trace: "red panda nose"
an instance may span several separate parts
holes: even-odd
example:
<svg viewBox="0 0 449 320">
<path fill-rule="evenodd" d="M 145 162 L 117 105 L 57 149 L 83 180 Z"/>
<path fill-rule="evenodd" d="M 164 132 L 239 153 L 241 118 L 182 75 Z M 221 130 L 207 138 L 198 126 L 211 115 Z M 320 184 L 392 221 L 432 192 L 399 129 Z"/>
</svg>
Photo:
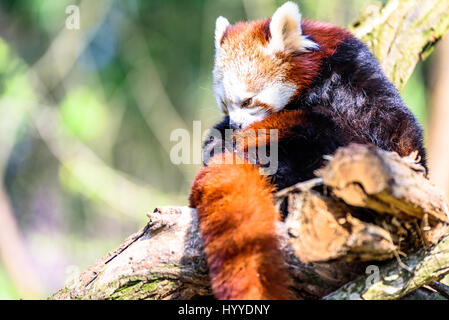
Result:
<svg viewBox="0 0 449 320">
<path fill-rule="evenodd" d="M 240 129 L 242 128 L 242 124 L 240 124 L 236 123 L 231 120 L 230 119 L 229 124 L 230 128 L 233 129 Z"/>
</svg>

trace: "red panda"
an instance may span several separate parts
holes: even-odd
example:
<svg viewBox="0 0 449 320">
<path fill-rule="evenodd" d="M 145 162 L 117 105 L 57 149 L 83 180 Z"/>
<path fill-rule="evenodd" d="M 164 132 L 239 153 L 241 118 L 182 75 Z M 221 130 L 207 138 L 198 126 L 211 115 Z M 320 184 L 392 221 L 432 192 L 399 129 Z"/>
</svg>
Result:
<svg viewBox="0 0 449 320">
<path fill-rule="evenodd" d="M 417 150 L 422 164 L 426 168 L 421 126 L 403 102 L 397 90 L 384 74 L 375 58 L 364 44 L 346 30 L 326 23 L 303 20 L 296 4 L 289 1 L 276 10 L 271 18 L 232 25 L 223 17 L 217 18 L 215 34 L 215 64 L 213 72 L 213 87 L 218 106 L 226 116 L 215 128 L 224 135 L 226 129 L 235 129 L 242 133 L 255 129 L 278 129 L 278 170 L 270 176 L 261 176 L 257 164 L 251 164 L 233 149 L 224 147 L 208 161 L 195 179 L 190 193 L 190 206 L 197 209 L 214 295 L 219 299 L 287 299 L 295 298 L 289 287 L 290 281 L 275 232 L 275 223 L 281 219 L 273 203 L 274 191 L 314 177 L 314 171 L 324 165 L 323 156 L 333 154 L 338 147 L 354 142 L 374 145 L 388 151 L 394 151 L 404 157 Z M 228 154 L 236 160 L 233 164 L 222 164 L 222 154 Z M 206 141 L 205 147 L 212 142 L 212 138 Z"/>
</svg>

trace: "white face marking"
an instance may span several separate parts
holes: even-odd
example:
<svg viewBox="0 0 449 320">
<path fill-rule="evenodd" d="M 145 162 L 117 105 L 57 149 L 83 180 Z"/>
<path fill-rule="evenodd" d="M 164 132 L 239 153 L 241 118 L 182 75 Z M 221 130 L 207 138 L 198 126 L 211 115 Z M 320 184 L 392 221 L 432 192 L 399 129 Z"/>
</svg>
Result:
<svg viewBox="0 0 449 320">
<path fill-rule="evenodd" d="M 249 109 L 241 108 L 233 108 L 229 110 L 229 115 L 231 123 L 232 123 L 243 128 L 247 127 L 253 123 L 263 120 L 267 115 L 267 111 L 263 108 L 254 108 Z"/>
<path fill-rule="evenodd" d="M 218 106 L 223 112 L 229 114 L 231 122 L 240 127 L 244 128 L 254 123 L 262 120 L 272 112 L 277 112 L 281 110 L 287 105 L 291 98 L 296 92 L 297 88 L 294 84 L 278 81 L 266 81 L 263 89 L 259 92 L 252 92 L 247 90 L 247 86 L 239 79 L 235 73 L 229 72 L 225 74 L 216 68 L 214 71 L 214 82 L 213 87 Z M 249 98 L 269 106 L 273 109 L 269 110 L 263 107 L 254 106 L 250 108 L 242 108 L 240 103 Z"/>
<path fill-rule="evenodd" d="M 278 57 L 277 53 L 306 52 L 312 50 L 319 50 L 319 45 L 308 38 L 303 32 L 301 25 L 301 14 L 298 7 L 294 2 L 288 1 L 276 10 L 272 17 L 269 25 L 271 38 L 268 42 L 258 40 L 254 33 L 242 31 L 239 35 L 226 39 L 222 39 L 230 25 L 227 19 L 220 17 L 216 20 L 215 39 L 215 45 L 216 49 L 213 87 L 216 100 L 221 110 L 229 115 L 233 123 L 245 127 L 263 119 L 271 113 L 280 111 L 287 105 L 299 89 L 295 84 L 286 80 L 288 76 L 289 62 Z M 260 102 L 261 106 L 254 104 L 247 108 L 242 108 L 241 103 L 251 97 L 255 102 Z M 247 28 L 256 28 L 255 24 L 249 24 Z"/>
<path fill-rule="evenodd" d="M 276 82 L 266 87 L 256 96 L 257 100 L 265 104 L 272 106 L 276 112 L 281 110 L 287 105 L 291 98 L 295 93 L 297 89 L 295 85 L 287 83 Z"/>
</svg>

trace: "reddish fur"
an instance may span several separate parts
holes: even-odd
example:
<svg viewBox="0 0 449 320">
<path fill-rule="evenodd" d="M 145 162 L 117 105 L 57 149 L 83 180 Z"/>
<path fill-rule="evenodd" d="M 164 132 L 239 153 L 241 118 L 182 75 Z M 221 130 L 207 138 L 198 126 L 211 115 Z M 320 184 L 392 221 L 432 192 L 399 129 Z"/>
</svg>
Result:
<svg viewBox="0 0 449 320">
<path fill-rule="evenodd" d="M 349 32 L 342 28 L 322 22 L 306 20 L 302 20 L 301 25 L 303 34 L 318 44 L 321 49 L 303 52 L 299 55 L 291 52 L 280 52 L 275 54 L 281 61 L 278 67 L 279 71 L 286 66 L 285 75 L 285 83 L 291 82 L 296 84 L 298 88 L 295 96 L 298 96 L 311 86 L 313 81 L 319 73 L 322 61 L 331 55 L 335 52 L 339 44 L 349 37 L 353 37 Z M 262 47 L 267 45 L 271 38 L 270 29 L 271 18 L 267 18 L 258 21 L 240 22 L 227 28 L 221 40 L 222 45 L 226 43 L 239 46 L 243 45 L 248 49 L 248 55 L 253 47 Z M 272 69 L 273 66 L 267 65 L 266 69 L 261 65 L 259 72 L 268 72 L 272 73 L 277 71 Z M 265 106 L 270 112 L 271 106 Z M 231 60 L 236 57 L 230 55 Z M 261 59 L 261 64 L 264 63 Z"/>
<path fill-rule="evenodd" d="M 275 231 L 275 224 L 279 219 L 279 215 L 273 204 L 272 188 L 265 177 L 261 176 L 257 168 L 249 164 L 238 164 L 225 165 L 217 163 L 213 158 L 209 165 L 201 170 L 194 182 L 190 197 L 190 205 L 197 208 L 206 253 L 215 296 L 220 299 L 257 300 L 286 299 L 293 298 L 288 289 L 289 285 L 289 280 Z"/>
<path fill-rule="evenodd" d="M 293 133 L 291 129 L 307 123 L 307 119 L 305 118 L 304 111 L 300 110 L 292 110 L 290 111 L 284 110 L 277 113 L 273 114 L 261 121 L 253 124 L 243 130 L 241 134 L 237 134 L 236 140 L 241 136 L 243 140 L 243 150 L 247 151 L 250 146 L 258 146 L 258 143 L 263 141 L 260 136 L 259 129 L 265 129 L 266 136 L 265 143 L 269 144 L 270 138 L 270 130 L 274 129 L 278 129 L 278 141 L 289 137 Z M 248 132 L 255 133 L 248 136 Z"/>
<path fill-rule="evenodd" d="M 319 50 L 310 51 L 298 56 L 290 55 L 286 55 L 284 58 L 289 61 L 290 67 L 290 71 L 287 76 L 288 79 L 298 85 L 299 89 L 296 95 L 303 93 L 306 89 L 310 87 L 317 76 L 319 74 L 322 61 L 333 54 L 336 50 L 339 44 L 348 38 L 353 36 L 349 32 L 344 29 L 321 22 L 302 20 L 302 27 L 303 33 L 320 46 Z"/>
<path fill-rule="evenodd" d="M 215 156 L 197 176 L 193 184 L 190 197 L 190 206 L 197 208 L 214 293 L 218 299 L 288 299 L 293 297 L 288 288 L 290 282 L 276 235 L 275 223 L 281 218 L 273 203 L 273 188 L 266 177 L 261 176 L 257 167 L 247 163 L 239 165 L 234 153 L 234 164 L 220 164 L 223 155 Z M 320 50 L 307 52 L 297 55 L 289 53 L 277 53 L 288 68 L 286 81 L 293 82 L 298 85 L 298 95 L 308 88 L 319 73 L 322 60 L 334 53 L 338 44 L 351 35 L 343 29 L 317 22 L 303 21 L 302 26 L 304 34 L 320 45 Z M 242 32 L 246 33 L 245 38 L 250 42 L 256 42 L 266 46 L 271 36 L 269 30 L 270 18 L 253 22 L 241 22 L 227 28 L 221 40 L 222 45 L 227 38 L 230 46 Z M 306 121 L 302 110 L 278 112 L 246 129 L 268 129 L 278 129 L 279 139 L 284 139 L 290 135 L 290 128 L 297 126 Z M 245 149 L 252 144 L 257 144 L 257 139 L 250 139 L 244 145 Z"/>
<path fill-rule="evenodd" d="M 260 129 L 266 129 L 267 131 L 273 129 L 277 129 L 279 133 L 279 139 L 287 138 L 290 134 L 290 129 L 302 124 L 306 121 L 303 110 L 293 110 L 289 111 L 287 110 L 283 110 L 272 115 L 259 122 L 257 122 L 248 127 L 243 130 L 245 131 L 250 130 L 254 130 L 256 131 Z"/>
<path fill-rule="evenodd" d="M 261 176 L 257 167 L 249 164 L 239 164 L 234 153 L 234 164 L 220 164 L 221 155 L 214 157 L 208 165 L 200 171 L 193 184 L 190 197 L 190 206 L 197 208 L 201 229 L 212 280 L 213 288 L 216 297 L 220 299 L 253 299 L 257 300 L 272 299 L 288 299 L 293 297 L 288 289 L 289 280 L 275 231 L 275 223 L 279 220 L 280 216 L 274 206 L 272 193 L 274 189 L 266 177 Z M 302 110 L 279 112 L 252 126 L 247 129 L 268 129 L 279 129 L 279 139 L 287 137 L 291 128 L 305 121 Z M 250 139 L 249 144 L 256 143 Z"/>
<path fill-rule="evenodd" d="M 243 32 L 251 31 L 250 38 L 252 40 L 256 40 L 263 45 L 266 45 L 269 35 L 269 22 L 272 20 L 269 18 L 267 19 L 263 19 L 255 21 L 243 22 L 239 22 L 227 28 L 220 42 L 223 44 L 224 39 L 228 38 L 232 38 L 239 34 Z"/>
</svg>

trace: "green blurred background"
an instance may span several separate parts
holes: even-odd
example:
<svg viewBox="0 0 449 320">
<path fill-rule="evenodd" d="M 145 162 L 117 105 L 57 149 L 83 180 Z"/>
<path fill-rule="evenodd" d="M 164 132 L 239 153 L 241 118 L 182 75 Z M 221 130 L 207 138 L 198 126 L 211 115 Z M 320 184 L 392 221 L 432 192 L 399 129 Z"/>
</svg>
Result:
<svg viewBox="0 0 449 320">
<path fill-rule="evenodd" d="M 173 165 L 170 160 L 170 132 L 178 127 L 192 131 L 192 120 L 201 120 L 203 131 L 221 118 L 211 90 L 214 22 L 217 16 L 223 15 L 233 22 L 270 16 L 283 1 L 265 0 L 188 0 L 69 1 L 65 0 L 0 0 L 0 172 L 3 176 L 3 185 L 0 196 L 0 210 L 5 217 L 0 222 L 0 249 L 3 245 L 0 260 L 0 299 L 45 298 L 145 224 L 145 212 L 161 205 L 186 205 L 190 185 L 199 165 Z M 369 0 L 297 0 L 305 17 L 328 21 L 343 26 L 350 24 Z M 406 101 L 427 129 L 432 64 L 430 60 L 419 65 L 403 94 Z M 66 6 L 74 3 L 80 7 L 81 27 L 78 31 L 65 28 Z"/>
</svg>

